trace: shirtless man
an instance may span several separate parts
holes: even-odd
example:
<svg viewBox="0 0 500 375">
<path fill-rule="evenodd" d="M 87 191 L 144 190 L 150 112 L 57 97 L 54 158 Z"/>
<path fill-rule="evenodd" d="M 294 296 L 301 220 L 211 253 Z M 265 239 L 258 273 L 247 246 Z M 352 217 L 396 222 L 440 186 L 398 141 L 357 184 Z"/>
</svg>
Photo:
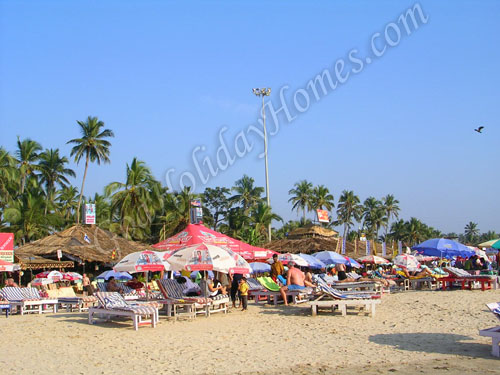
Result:
<svg viewBox="0 0 500 375">
<path fill-rule="evenodd" d="M 297 268 L 295 268 L 295 264 L 293 261 L 288 263 L 289 270 L 287 276 L 287 285 L 280 288 L 280 293 L 283 299 L 286 307 L 289 304 L 287 300 L 286 293 L 289 289 L 290 291 L 297 290 L 303 290 L 307 286 L 314 287 L 314 284 L 306 280 L 303 272 Z"/>
</svg>

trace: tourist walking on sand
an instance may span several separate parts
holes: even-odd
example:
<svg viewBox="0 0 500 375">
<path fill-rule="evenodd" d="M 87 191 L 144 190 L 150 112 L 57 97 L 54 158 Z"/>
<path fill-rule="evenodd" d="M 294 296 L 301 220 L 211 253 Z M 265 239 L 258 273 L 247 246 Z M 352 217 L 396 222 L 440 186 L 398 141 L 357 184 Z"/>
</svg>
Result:
<svg viewBox="0 0 500 375">
<path fill-rule="evenodd" d="M 270 274 L 272 279 L 276 282 L 279 275 L 283 275 L 284 273 L 284 267 L 282 263 L 278 258 L 278 254 L 274 254 L 273 257 L 273 262 L 271 265 L 271 272 Z"/>
<path fill-rule="evenodd" d="M 240 278 L 239 286 L 239 290 L 242 306 L 242 311 L 246 311 L 247 310 L 248 298 L 248 294 L 249 286 L 247 282 L 245 277 Z"/>
<path fill-rule="evenodd" d="M 237 274 L 231 275 L 230 273 L 231 287 L 230 292 L 232 303 L 233 308 L 236 308 L 236 298 L 237 294 L 239 298 L 240 293 L 239 292 L 239 284 L 241 279 L 242 281 L 243 275 L 241 274 Z"/>
</svg>

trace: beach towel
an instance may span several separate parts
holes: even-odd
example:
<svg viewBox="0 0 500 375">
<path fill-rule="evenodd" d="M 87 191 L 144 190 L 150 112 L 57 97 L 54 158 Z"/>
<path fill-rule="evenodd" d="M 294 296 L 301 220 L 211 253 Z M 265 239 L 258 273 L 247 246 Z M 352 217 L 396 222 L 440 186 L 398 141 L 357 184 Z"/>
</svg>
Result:
<svg viewBox="0 0 500 375">
<path fill-rule="evenodd" d="M 287 281 L 282 275 L 278 275 L 277 278 L 282 285 L 285 286 L 287 285 Z"/>
<path fill-rule="evenodd" d="M 280 286 L 273 281 L 270 277 L 259 277 L 257 279 L 262 286 L 263 286 L 270 291 L 277 292 L 281 291 L 280 290 Z"/>
<path fill-rule="evenodd" d="M 255 291 L 262 290 L 263 288 L 263 287 L 256 279 L 252 278 L 248 278 L 247 281 L 247 282 L 249 286 L 249 291 Z"/>
</svg>

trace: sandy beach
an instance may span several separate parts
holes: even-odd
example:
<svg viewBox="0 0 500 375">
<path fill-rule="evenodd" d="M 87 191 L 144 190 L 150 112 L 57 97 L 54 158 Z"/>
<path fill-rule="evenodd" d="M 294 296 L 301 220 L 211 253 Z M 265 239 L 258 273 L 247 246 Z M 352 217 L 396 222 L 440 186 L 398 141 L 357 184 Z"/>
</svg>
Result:
<svg viewBox="0 0 500 375">
<path fill-rule="evenodd" d="M 131 321 L 87 324 L 87 313 L 69 313 L 0 317 L 2 343 L 0 351 L 0 366 L 3 374 L 49 374 L 53 373 L 92 374 L 139 373 L 172 374 L 279 374 L 293 372 L 300 374 L 377 374 L 384 373 L 419 374 L 423 373 L 462 374 L 500 374 L 500 361 L 490 355 L 491 341 L 478 335 L 478 330 L 499 324 L 487 310 L 484 303 L 500 300 L 500 291 L 471 291 L 423 292 L 419 291 L 385 295 L 374 318 L 352 314 L 346 317 L 325 312 L 313 318 L 308 307 L 304 304 L 287 308 L 251 304 L 248 312 L 233 310 L 226 316 L 217 313 L 209 318 L 198 318 L 194 321 L 167 321 L 163 316 L 157 328 L 143 327 L 134 332 Z"/>
</svg>

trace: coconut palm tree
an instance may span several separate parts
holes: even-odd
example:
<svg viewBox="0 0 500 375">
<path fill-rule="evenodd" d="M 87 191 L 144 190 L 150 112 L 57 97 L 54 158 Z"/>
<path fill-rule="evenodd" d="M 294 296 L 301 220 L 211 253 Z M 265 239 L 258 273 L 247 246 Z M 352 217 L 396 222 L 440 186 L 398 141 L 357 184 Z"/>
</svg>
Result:
<svg viewBox="0 0 500 375">
<path fill-rule="evenodd" d="M 392 194 L 388 194 L 388 195 L 382 198 L 382 206 L 384 211 L 387 218 L 387 222 L 385 226 L 384 225 L 385 231 L 385 237 L 387 237 L 387 233 L 389 225 L 388 225 L 393 215 L 397 220 L 399 213 L 400 209 L 398 205 L 400 203 L 399 202 Z"/>
<path fill-rule="evenodd" d="M 289 190 L 289 194 L 293 196 L 287 201 L 293 203 L 292 210 L 298 210 L 299 212 L 300 208 L 303 212 L 303 216 L 302 220 L 304 224 L 306 220 L 306 208 L 308 211 L 311 209 L 312 201 L 312 190 L 313 184 L 305 180 L 303 180 L 294 184 L 294 188 Z"/>
<path fill-rule="evenodd" d="M 409 221 L 405 223 L 405 239 L 410 246 L 412 246 L 424 240 L 425 238 L 425 227 L 423 223 L 419 220 L 413 217 Z"/>
<path fill-rule="evenodd" d="M 131 164 L 126 166 L 126 183 L 112 182 L 105 187 L 105 195 L 110 196 L 112 205 L 110 210 L 117 212 L 125 238 L 144 240 L 150 233 L 150 226 L 153 220 L 153 216 L 156 210 L 160 209 L 163 203 L 160 196 L 159 182 L 155 180 L 150 170 L 145 163 L 134 158 Z M 132 237 L 130 234 L 131 230 L 133 233 Z"/>
<path fill-rule="evenodd" d="M 267 231 L 269 226 L 273 220 L 282 221 L 284 220 L 278 215 L 272 212 L 271 207 L 267 206 L 267 204 L 261 201 L 257 206 L 253 208 L 251 214 L 250 221 L 253 227 L 259 235 L 264 239 L 267 235 Z"/>
<path fill-rule="evenodd" d="M 262 199 L 261 195 L 264 191 L 264 187 L 254 187 L 254 179 L 246 175 L 243 176 L 243 177 L 235 182 L 235 185 L 232 189 L 236 194 L 230 198 L 230 202 L 241 204 L 245 214 L 249 213 L 250 209 L 257 205 Z"/>
<path fill-rule="evenodd" d="M 81 189 L 77 209 L 77 223 L 79 223 L 80 217 L 80 209 L 89 162 L 97 162 L 98 165 L 110 162 L 109 158 L 111 143 L 104 138 L 114 137 L 113 131 L 109 129 L 101 130 L 104 126 L 104 122 L 100 121 L 97 117 L 88 116 L 87 121 L 76 121 L 80 128 L 81 138 L 76 138 L 66 142 L 69 144 L 75 144 L 71 151 L 70 156 L 75 156 L 74 160 L 78 164 L 83 157 L 85 157 L 85 166 Z"/>
<path fill-rule="evenodd" d="M 19 170 L 20 174 L 20 190 L 23 195 L 25 189 L 26 181 L 29 177 L 33 176 L 35 171 L 39 169 L 36 163 L 39 158 L 38 152 L 43 149 L 39 143 L 28 138 L 21 141 L 18 136 L 17 143 L 17 149 L 15 153 L 17 158 L 17 166 Z"/>
<path fill-rule="evenodd" d="M 368 197 L 363 204 L 363 227 L 367 230 L 370 237 L 376 236 L 375 232 L 376 228 L 375 222 L 380 220 L 381 212 L 381 202 L 373 197 Z"/>
<path fill-rule="evenodd" d="M 318 185 L 313 188 L 311 194 L 311 208 L 316 211 L 317 209 L 331 211 L 335 207 L 334 200 L 334 195 L 330 194 L 329 190 L 326 186 L 322 185 Z"/>
<path fill-rule="evenodd" d="M 60 215 L 65 219 L 66 223 L 74 222 L 73 217 L 76 211 L 78 204 L 78 198 L 79 194 L 77 188 L 73 186 L 64 186 L 58 192 L 56 200 L 58 204 L 59 208 Z"/>
<path fill-rule="evenodd" d="M 75 172 L 71 169 L 65 166 L 68 162 L 68 158 L 59 156 L 59 149 L 46 149 L 44 152 L 40 153 L 39 158 L 38 168 L 40 172 L 40 183 L 45 186 L 45 190 L 47 198 L 47 203 L 45 210 L 46 214 L 48 206 L 54 203 L 56 189 L 56 185 L 63 187 L 70 184 L 66 176 L 75 177 Z"/>
<path fill-rule="evenodd" d="M 476 240 L 480 232 L 478 227 L 478 223 L 470 222 L 465 226 L 464 230 L 465 238 L 466 242 L 472 243 L 477 242 L 474 240 Z"/>
<path fill-rule="evenodd" d="M 14 182 L 16 179 L 16 174 L 17 170 L 15 167 L 16 160 L 2 147 L 0 147 L 0 208 L 3 208 L 10 200 L 12 196 L 12 192 L 14 191 Z"/>
<path fill-rule="evenodd" d="M 339 202 L 337 210 L 337 223 L 340 225 L 344 225 L 344 231 L 343 238 L 347 238 L 350 229 L 353 225 L 353 220 L 359 221 L 362 214 L 363 207 L 360 204 L 360 198 L 351 191 L 344 190 L 339 198 Z"/>
<path fill-rule="evenodd" d="M 190 215 L 191 201 L 199 198 L 199 195 L 191 193 L 191 187 L 184 187 L 184 189 L 179 192 L 175 192 L 170 194 L 164 194 L 164 215 L 160 215 L 158 218 L 163 227 L 160 233 L 160 238 L 166 238 L 186 228 L 186 227 L 190 222 Z"/>
</svg>

